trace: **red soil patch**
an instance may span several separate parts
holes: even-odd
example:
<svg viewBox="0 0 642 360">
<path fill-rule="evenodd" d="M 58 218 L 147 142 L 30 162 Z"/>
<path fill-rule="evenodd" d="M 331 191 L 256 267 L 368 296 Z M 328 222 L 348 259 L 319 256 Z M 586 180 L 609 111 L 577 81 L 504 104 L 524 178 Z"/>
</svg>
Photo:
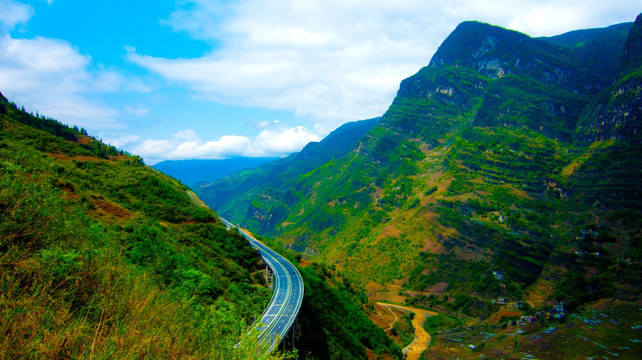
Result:
<svg viewBox="0 0 642 360">
<path fill-rule="evenodd" d="M 77 138 L 77 142 L 81 144 L 89 144 L 91 142 L 91 138 L 90 137 L 85 135 L 82 135 Z"/>
<path fill-rule="evenodd" d="M 103 199 L 92 199 L 90 200 L 96 207 L 96 211 L 102 216 L 110 217 L 114 217 L 120 219 L 129 219 L 134 215 L 129 211 L 112 202 L 107 201 Z"/>
<path fill-rule="evenodd" d="M 398 280 L 393 284 L 389 284 L 383 285 L 376 283 L 372 281 L 365 286 L 366 291 L 368 298 L 372 301 L 381 301 L 393 303 L 404 303 L 406 296 L 404 295 L 399 295 L 403 281 Z"/>
<path fill-rule="evenodd" d="M 433 254 L 439 254 L 443 253 L 444 249 L 442 245 L 426 237 L 424 245 L 420 251 L 423 252 L 427 252 Z"/>
<path fill-rule="evenodd" d="M 447 289 L 448 285 L 448 283 L 446 282 L 440 282 L 438 283 L 430 289 L 430 293 L 440 294 L 441 293 Z"/>
<path fill-rule="evenodd" d="M 57 159 L 65 161 L 75 160 L 80 161 L 98 161 L 99 159 L 95 157 L 89 156 L 70 156 L 67 154 L 53 153 L 49 153 L 47 154 Z"/>
<path fill-rule="evenodd" d="M 369 319 L 375 324 L 380 327 L 384 330 L 389 330 L 397 319 L 392 311 L 388 308 L 379 304 L 375 303 L 375 312 L 370 314 Z"/>
<path fill-rule="evenodd" d="M 305 268 L 306 267 L 310 265 L 311 263 L 311 262 L 305 259 L 301 258 L 299 262 L 299 264 L 300 266 Z"/>
<path fill-rule="evenodd" d="M 375 352 L 368 348 L 366 348 L 366 354 L 369 360 L 391 360 L 393 359 L 392 355 L 386 353 L 386 354 L 377 355 Z"/>
<path fill-rule="evenodd" d="M 499 311 L 491 315 L 487 320 L 488 323 L 491 323 L 498 324 L 502 317 L 519 317 L 523 314 L 519 311 L 512 310 L 506 309 L 500 309 Z"/>
<path fill-rule="evenodd" d="M 383 239 L 387 237 L 398 238 L 400 238 L 401 234 L 401 231 L 396 228 L 392 225 L 387 225 L 382 231 L 378 237 L 377 240 L 379 240 Z"/>
<path fill-rule="evenodd" d="M 68 198 L 74 199 L 78 199 L 80 197 L 71 187 L 64 185 L 60 187 L 62 188 L 61 189 L 67 194 Z"/>
<path fill-rule="evenodd" d="M 375 303 L 375 312 L 369 315 L 370 320 L 385 331 L 388 336 L 389 337 L 394 340 L 397 344 L 401 345 L 402 341 L 399 335 L 393 335 L 391 331 L 396 321 L 404 316 L 404 312 L 398 309 L 393 307 L 389 307 L 382 305 L 378 303 Z"/>
<path fill-rule="evenodd" d="M 102 159 L 96 157 L 90 156 L 71 156 L 67 154 L 57 153 L 49 153 L 47 154 L 57 159 L 65 161 L 70 161 L 74 160 L 79 161 L 98 161 Z M 129 157 L 122 155 L 113 155 L 106 158 L 111 161 L 124 160 L 128 160 Z"/>
</svg>

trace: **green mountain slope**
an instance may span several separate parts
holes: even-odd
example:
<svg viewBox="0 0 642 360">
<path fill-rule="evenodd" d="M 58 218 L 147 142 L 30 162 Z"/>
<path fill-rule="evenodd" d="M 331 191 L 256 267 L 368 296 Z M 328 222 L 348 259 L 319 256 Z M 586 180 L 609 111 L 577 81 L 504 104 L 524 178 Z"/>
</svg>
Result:
<svg viewBox="0 0 642 360">
<path fill-rule="evenodd" d="M 257 168 L 244 171 L 231 175 L 210 185 L 204 184 L 194 187 L 194 191 L 206 202 L 227 218 L 238 223 L 254 216 L 255 210 L 252 205 L 252 200 L 258 196 L 268 199 L 272 197 L 295 200 L 290 191 L 298 177 L 332 159 L 342 157 L 353 148 L 360 138 L 375 126 L 380 119 L 376 118 L 346 124 L 335 130 L 320 142 L 309 143 L 301 152 L 292 155 L 263 165 Z M 282 221 L 285 214 L 288 210 L 286 204 L 273 208 L 266 222 L 267 225 Z"/>
<path fill-rule="evenodd" d="M 185 186 L 144 165 L 139 157 L 128 155 L 88 137 L 83 130 L 70 129 L 53 120 L 35 117 L 20 110 L 0 95 L 0 333 L 0 358 L 163 358 L 184 357 L 224 359 L 233 354 L 242 357 L 255 353 L 248 338 L 247 346 L 233 347 L 270 299 L 270 292 L 261 282 L 262 260 L 241 236 L 227 231 L 212 211 L 205 207 Z"/>
<path fill-rule="evenodd" d="M 305 170 L 287 167 L 272 176 L 268 188 L 260 177 L 244 181 L 225 179 L 229 198 L 249 208 L 246 214 L 234 213 L 235 219 L 268 236 L 276 237 L 292 248 L 336 264 L 360 283 L 401 281 L 403 289 L 419 295 L 407 299 L 422 306 L 434 306 L 484 318 L 500 308 L 493 301 L 499 297 L 528 301 L 541 307 L 563 300 L 571 308 L 600 298 L 639 300 L 642 288 L 635 278 L 640 276 L 640 219 L 639 109 L 640 93 L 637 78 L 638 66 L 629 71 L 638 54 L 640 18 L 634 25 L 628 24 L 541 39 L 475 21 L 462 23 L 442 44 L 428 66 L 402 82 L 396 98 L 379 123 L 345 154 Z M 616 54 L 602 50 L 605 40 Z M 197 190 L 207 200 L 207 187 Z M 433 295 L 445 294 L 449 302 Z"/>
<path fill-rule="evenodd" d="M 624 23 L 611 26 L 606 29 L 593 29 L 572 31 L 561 35 L 539 39 L 564 46 L 572 50 L 575 54 L 575 56 L 582 65 L 600 78 L 603 83 L 609 84 L 619 69 L 625 41 L 631 29 L 631 23 Z"/>
</svg>

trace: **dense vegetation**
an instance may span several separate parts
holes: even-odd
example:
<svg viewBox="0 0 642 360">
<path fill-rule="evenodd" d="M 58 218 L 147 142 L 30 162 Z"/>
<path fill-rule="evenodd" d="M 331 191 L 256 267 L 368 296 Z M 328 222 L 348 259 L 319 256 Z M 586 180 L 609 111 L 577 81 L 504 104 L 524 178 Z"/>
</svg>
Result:
<svg viewBox="0 0 642 360">
<path fill-rule="evenodd" d="M 630 301 L 640 300 L 642 229 L 640 224 L 642 197 L 640 153 L 642 103 L 640 73 L 640 17 L 634 26 L 625 24 L 538 39 L 483 23 L 463 22 L 444 42 L 427 67 L 402 82 L 396 98 L 379 123 L 344 154 L 307 168 L 282 167 L 266 183 L 256 178 L 256 183 L 232 177 L 196 190 L 215 208 L 263 234 L 275 236 L 294 249 L 342 266 L 345 275 L 357 283 L 403 281 L 402 292 L 420 294 L 407 297 L 411 303 L 485 319 L 500 308 L 495 300 L 530 301 L 542 308 L 563 300 L 569 310 L 604 297 Z M 223 194 L 232 199 L 221 209 L 211 194 Z M 244 213 L 227 210 L 232 207 L 249 209 Z"/>
<path fill-rule="evenodd" d="M 366 348 L 379 357 L 400 359 L 403 357 L 400 349 L 383 331 L 369 320 L 366 314 L 372 311 L 372 306 L 362 288 L 355 285 L 336 271 L 336 267 L 314 262 L 303 267 L 297 266 L 304 280 L 305 292 L 297 328 L 299 328 L 294 345 L 301 359 L 368 359 Z M 300 254 L 283 249 L 279 244 L 273 241 L 261 239 L 272 248 L 277 250 L 294 264 L 299 264 Z M 286 339 L 287 345 L 291 346 L 291 339 Z"/>
<path fill-rule="evenodd" d="M 364 315 L 373 310 L 363 289 L 371 282 L 401 284 L 399 292 L 411 305 L 444 311 L 424 324 L 449 342 L 453 333 L 476 333 L 475 349 L 491 337 L 487 329 L 505 328 L 520 315 L 547 311 L 560 300 L 579 317 L 587 306 L 612 306 L 614 329 L 628 318 L 638 319 L 642 271 L 642 158 L 642 16 L 634 23 L 540 39 L 477 22 L 462 23 L 444 42 L 427 67 L 402 82 L 397 96 L 384 117 L 346 125 L 321 142 L 308 145 L 302 152 L 197 188 L 199 195 L 226 216 L 315 259 L 300 269 L 307 289 L 295 337 L 286 341 L 304 358 L 361 359 L 374 355 L 401 358 L 400 349 Z M 256 252 L 235 231 L 227 231 L 217 218 L 187 187 L 143 164 L 142 159 L 96 141 L 82 129 L 71 129 L 51 119 L 30 115 L 0 96 L 0 335 L 0 358 L 256 358 L 252 335 L 247 335 L 248 326 L 267 304 L 271 292 L 262 284 L 262 263 Z M 281 250 L 296 263 L 302 256 Z M 506 310 L 505 301 L 512 302 L 519 312 Z M 506 345 L 505 334 L 497 337 L 498 346 Z M 403 322 L 396 325 L 399 332 L 408 333 Z M 564 352 L 565 342 L 550 345 Z M 477 321 L 477 330 L 464 327 Z"/>
<path fill-rule="evenodd" d="M 253 340 L 246 335 L 249 324 L 269 301 L 270 292 L 260 281 L 260 258 L 241 236 L 225 229 L 212 211 L 203 206 L 185 186 L 144 165 L 139 157 L 131 156 L 88 137 L 83 130 L 71 129 L 53 120 L 29 115 L 0 96 L 0 334 L 0 358 L 206 358 L 221 359 L 254 357 Z"/>
</svg>

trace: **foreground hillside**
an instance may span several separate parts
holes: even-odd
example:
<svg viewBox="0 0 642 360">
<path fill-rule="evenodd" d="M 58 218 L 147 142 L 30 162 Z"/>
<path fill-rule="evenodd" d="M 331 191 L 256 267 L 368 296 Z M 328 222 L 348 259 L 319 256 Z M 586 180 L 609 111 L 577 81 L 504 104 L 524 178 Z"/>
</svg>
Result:
<svg viewBox="0 0 642 360">
<path fill-rule="evenodd" d="M 124 154 L 89 137 L 82 131 L 68 128 L 53 120 L 35 117 L 20 110 L 0 96 L 0 334 L 0 358 L 224 358 L 254 354 L 249 340 L 246 346 L 234 347 L 256 315 L 260 314 L 269 300 L 271 292 L 261 284 L 262 263 L 256 252 L 237 234 L 228 232 L 218 221 L 214 213 L 207 208 L 184 186 L 142 164 L 141 158 Z"/>
<path fill-rule="evenodd" d="M 371 297 L 394 288 L 395 299 L 480 320 L 501 314 L 509 304 L 526 303 L 533 313 L 548 313 L 556 303 L 564 302 L 565 312 L 600 302 L 635 307 L 642 298 L 642 223 L 642 161 L 639 155 L 642 149 L 642 61 L 642 18 L 635 23 L 569 33 L 557 37 L 536 39 L 520 33 L 476 22 L 464 22 L 446 39 L 428 65 L 402 83 L 394 102 L 379 122 L 346 152 L 304 171 L 292 166 L 283 168 L 284 177 L 276 174 L 266 182 L 246 180 L 250 171 L 195 189 L 214 208 L 263 234 L 278 238 L 292 248 L 336 265 L 348 277 L 372 290 Z M 218 197 L 230 199 L 225 205 L 216 202 Z"/>
</svg>

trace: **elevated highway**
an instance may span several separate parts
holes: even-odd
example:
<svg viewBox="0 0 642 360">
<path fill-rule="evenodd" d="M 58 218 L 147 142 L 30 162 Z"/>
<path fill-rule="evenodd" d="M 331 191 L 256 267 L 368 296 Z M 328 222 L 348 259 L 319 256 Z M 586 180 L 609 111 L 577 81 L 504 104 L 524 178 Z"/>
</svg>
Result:
<svg viewBox="0 0 642 360">
<path fill-rule="evenodd" d="M 273 274 L 273 295 L 271 300 L 257 324 L 259 333 L 258 337 L 260 346 L 266 346 L 269 352 L 273 351 L 285 337 L 292 326 L 300 310 L 304 294 L 304 287 L 302 278 L 295 266 L 282 256 L 255 238 L 244 229 L 238 229 L 240 234 L 248 240 L 253 247 L 257 249 Z M 221 217 L 224 224 L 230 228 L 237 228 L 233 224 Z"/>
</svg>

